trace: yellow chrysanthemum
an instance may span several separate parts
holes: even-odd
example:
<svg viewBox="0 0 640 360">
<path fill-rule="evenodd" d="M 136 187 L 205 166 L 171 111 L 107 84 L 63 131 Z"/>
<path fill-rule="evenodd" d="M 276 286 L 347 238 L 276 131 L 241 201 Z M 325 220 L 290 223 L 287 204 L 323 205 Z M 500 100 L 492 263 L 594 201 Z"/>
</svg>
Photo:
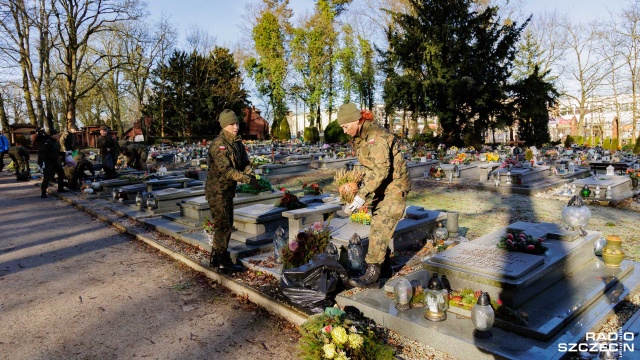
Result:
<svg viewBox="0 0 640 360">
<path fill-rule="evenodd" d="M 331 335 L 332 337 L 334 342 L 338 344 L 343 344 L 347 342 L 348 341 L 348 337 L 346 331 L 343 327 L 339 326 L 332 328 Z"/>
<path fill-rule="evenodd" d="M 352 349 L 357 349 L 362 345 L 364 341 L 362 337 L 358 334 L 349 334 L 348 336 L 348 340 L 349 344 Z"/>
<path fill-rule="evenodd" d="M 345 352 L 342 351 L 341 350 L 335 358 L 337 360 L 349 360 L 349 358 L 347 357 Z"/>
<path fill-rule="evenodd" d="M 332 343 L 328 344 L 325 344 L 323 347 L 325 358 L 329 359 L 333 359 L 336 354 L 336 349 L 334 344 Z"/>
</svg>

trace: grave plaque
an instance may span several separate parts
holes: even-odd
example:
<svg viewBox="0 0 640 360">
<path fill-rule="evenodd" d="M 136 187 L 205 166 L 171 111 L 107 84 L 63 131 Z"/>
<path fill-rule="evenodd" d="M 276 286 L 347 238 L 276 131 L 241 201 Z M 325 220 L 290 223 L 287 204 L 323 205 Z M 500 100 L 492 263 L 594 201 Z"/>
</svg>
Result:
<svg viewBox="0 0 640 360">
<path fill-rule="evenodd" d="M 431 262 L 446 265 L 450 267 L 459 268 L 480 273 L 499 278 L 517 279 L 544 263 L 544 258 L 541 256 L 516 252 L 511 252 L 499 249 L 495 247 L 491 247 L 469 243 L 464 243 L 449 249 L 434 256 L 430 260 Z"/>
</svg>

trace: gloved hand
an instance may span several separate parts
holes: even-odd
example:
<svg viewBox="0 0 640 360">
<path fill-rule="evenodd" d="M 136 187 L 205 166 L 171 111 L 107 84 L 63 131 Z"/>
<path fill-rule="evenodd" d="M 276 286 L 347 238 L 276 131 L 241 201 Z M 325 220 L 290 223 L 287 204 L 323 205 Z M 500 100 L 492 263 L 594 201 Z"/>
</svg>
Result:
<svg viewBox="0 0 640 360">
<path fill-rule="evenodd" d="M 43 163 L 39 166 L 41 171 L 42 172 L 45 168 L 45 164 Z"/>
<path fill-rule="evenodd" d="M 355 197 L 352 203 L 348 205 L 345 211 L 346 214 L 349 215 L 361 208 L 364 204 L 365 202 L 366 201 L 358 196 L 355 196 Z"/>
<path fill-rule="evenodd" d="M 257 179 L 253 176 L 250 176 L 249 185 L 256 189 L 260 189 L 262 188 L 259 183 Z"/>
</svg>

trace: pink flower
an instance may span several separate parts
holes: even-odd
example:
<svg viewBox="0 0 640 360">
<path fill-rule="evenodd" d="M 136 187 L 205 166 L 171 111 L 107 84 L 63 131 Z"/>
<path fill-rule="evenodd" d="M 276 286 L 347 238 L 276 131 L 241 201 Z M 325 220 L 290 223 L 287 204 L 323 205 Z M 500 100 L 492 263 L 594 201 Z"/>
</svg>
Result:
<svg viewBox="0 0 640 360">
<path fill-rule="evenodd" d="M 513 240 L 514 236 L 513 238 L 513 234 L 509 233 L 506 235 L 506 238 L 509 240 Z"/>
<path fill-rule="evenodd" d="M 507 239 L 507 243 L 510 245 L 513 245 L 513 241 L 511 239 Z"/>
<path fill-rule="evenodd" d="M 315 222 L 312 226 L 312 230 L 319 232 L 323 230 L 324 229 L 324 225 L 323 222 L 319 221 L 317 222 Z"/>
<path fill-rule="evenodd" d="M 289 246 L 289 250 L 293 251 L 295 252 L 298 248 L 298 243 L 294 241 L 292 241 L 287 245 Z"/>
<path fill-rule="evenodd" d="M 502 300 L 498 299 L 497 302 L 497 304 L 501 306 L 503 304 Z"/>
<path fill-rule="evenodd" d="M 533 251 L 535 249 L 534 245 L 528 245 L 527 248 L 528 251 Z"/>
<path fill-rule="evenodd" d="M 282 187 L 281 189 L 280 187 L 280 191 L 286 191 L 286 188 Z"/>
<path fill-rule="evenodd" d="M 324 332 L 329 333 L 332 331 L 332 326 L 330 325 L 328 325 L 324 327 L 323 330 Z"/>
<path fill-rule="evenodd" d="M 523 239 L 527 237 L 526 236 L 524 233 L 520 233 L 519 236 L 519 238 Z"/>
</svg>

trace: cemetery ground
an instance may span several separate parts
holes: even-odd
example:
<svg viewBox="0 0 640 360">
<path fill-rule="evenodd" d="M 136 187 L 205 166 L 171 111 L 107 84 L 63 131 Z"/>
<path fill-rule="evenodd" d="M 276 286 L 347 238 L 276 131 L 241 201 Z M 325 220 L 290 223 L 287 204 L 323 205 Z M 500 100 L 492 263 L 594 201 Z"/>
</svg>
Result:
<svg viewBox="0 0 640 360">
<path fill-rule="evenodd" d="M 0 288 L 4 298 L 0 301 L 0 353 L 14 353 L 13 358 L 70 358 L 130 358 L 137 357 L 170 358 L 178 356 L 189 358 L 246 358 L 262 355 L 271 358 L 295 358 L 298 335 L 294 326 L 226 290 L 223 286 L 136 241 L 130 235 L 104 225 L 87 215 L 56 199 L 40 199 L 33 182 L 17 183 L 5 172 L 0 175 Z M 413 181 L 407 204 L 434 210 L 459 211 L 461 234 L 471 240 L 517 221 L 560 223 L 562 207 L 569 201 L 546 194 L 531 196 L 480 191 L 468 185 L 418 179 Z M 608 206 L 590 205 L 592 216 L 588 229 L 621 236 L 628 260 L 640 261 L 640 224 L 638 220 L 638 198 Z M 88 201 L 73 193 L 64 197 L 72 198 L 101 220 L 131 228 L 200 263 L 206 263 L 207 253 L 170 238 L 103 208 L 95 207 Z M 271 178 L 274 187 L 298 190 L 305 183 L 319 182 L 325 193 L 334 193 L 333 172 L 324 170 L 300 176 Z M 446 354 L 389 333 L 389 340 L 403 359 L 448 358 Z M 605 326 L 617 330 L 640 306 L 640 295 L 631 294 Z M 247 271 L 235 279 L 267 293 L 272 293 L 278 282 L 263 273 Z M 409 265 L 399 271 L 406 274 L 410 267 L 419 267 L 422 248 L 398 254 Z"/>
</svg>

